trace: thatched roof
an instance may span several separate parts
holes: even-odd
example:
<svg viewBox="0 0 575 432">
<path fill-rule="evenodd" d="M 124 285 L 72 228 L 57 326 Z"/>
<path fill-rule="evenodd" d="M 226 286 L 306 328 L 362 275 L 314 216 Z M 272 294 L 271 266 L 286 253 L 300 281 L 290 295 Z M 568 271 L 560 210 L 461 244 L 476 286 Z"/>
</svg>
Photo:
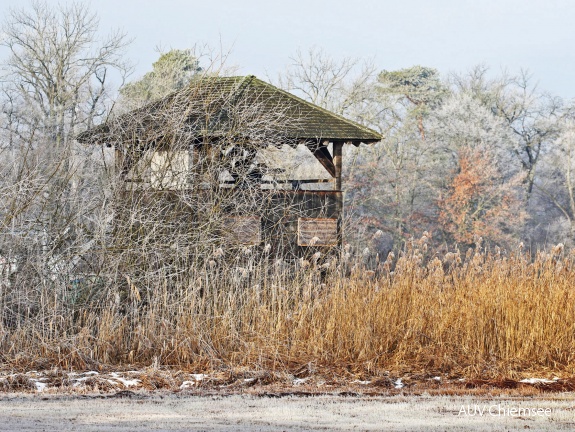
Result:
<svg viewBox="0 0 575 432">
<path fill-rule="evenodd" d="M 185 116 L 185 123 L 193 135 L 199 139 L 217 137 L 230 132 L 234 126 L 233 112 L 257 111 L 258 116 L 268 113 L 281 113 L 281 121 L 269 122 L 268 127 L 272 129 L 271 133 L 285 138 L 287 142 L 295 143 L 305 141 L 319 142 L 330 141 L 340 141 L 357 145 L 362 142 L 368 144 L 380 141 L 383 137 L 375 131 L 306 101 L 259 79 L 254 76 L 244 77 L 211 77 L 195 79 L 189 87 L 139 109 L 125 114 L 82 133 L 77 137 L 78 141 L 85 143 L 104 143 L 117 144 L 135 140 L 147 142 L 158 138 L 166 127 L 167 116 L 160 115 L 172 109 Z M 244 137 L 250 138 L 250 133 L 246 133 Z M 253 118 L 255 113 L 248 114 Z"/>
</svg>

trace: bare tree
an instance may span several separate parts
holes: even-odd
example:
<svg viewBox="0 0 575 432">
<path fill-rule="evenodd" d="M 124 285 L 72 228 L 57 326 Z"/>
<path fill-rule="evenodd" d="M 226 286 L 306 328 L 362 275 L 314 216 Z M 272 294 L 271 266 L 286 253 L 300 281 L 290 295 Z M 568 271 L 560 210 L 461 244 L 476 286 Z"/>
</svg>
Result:
<svg viewBox="0 0 575 432">
<path fill-rule="evenodd" d="M 13 109 L 17 109 L 16 100 L 22 101 L 17 114 L 31 128 L 38 128 L 52 144 L 64 144 L 81 128 L 89 127 L 108 113 L 110 99 L 109 82 L 112 74 L 117 73 L 122 79 L 130 71 L 129 66 L 122 57 L 123 49 L 128 43 L 126 35 L 118 31 L 98 42 L 98 32 L 99 20 L 84 3 L 75 3 L 54 9 L 44 2 L 33 1 L 30 8 L 11 10 L 3 25 L 4 37 L 1 44 L 9 49 L 10 56 L 3 64 L 4 88 L 10 89 L 12 99 L 7 101 Z"/>
<path fill-rule="evenodd" d="M 370 103 L 373 98 L 372 86 L 375 76 L 375 67 L 372 60 L 363 61 L 350 57 L 345 57 L 339 60 L 333 59 L 322 49 L 313 47 L 306 52 L 298 50 L 294 56 L 290 58 L 291 62 L 285 72 L 279 74 L 277 81 L 278 87 L 285 89 L 317 105 L 365 124 L 372 124 L 378 110 Z"/>
<path fill-rule="evenodd" d="M 112 79 L 122 80 L 130 70 L 122 55 L 128 41 L 123 33 L 117 32 L 99 41 L 98 17 L 88 9 L 87 4 L 75 3 L 54 8 L 46 2 L 35 1 L 28 8 L 11 10 L 4 19 L 2 44 L 9 50 L 9 57 L 2 62 L 1 105 L 0 124 L 2 128 L 2 175 L 0 182 L 3 200 L 0 204 L 0 252 L 18 261 L 18 271 L 13 277 L 8 307 L 11 320 L 23 315 L 42 294 L 42 289 L 49 289 L 54 296 L 64 296 L 70 276 L 81 262 L 80 256 L 92 247 L 106 217 L 102 203 L 106 199 L 100 159 L 94 151 L 80 147 L 74 141 L 75 134 L 107 116 L 113 101 Z M 50 317 L 42 316 L 39 322 Z"/>
</svg>

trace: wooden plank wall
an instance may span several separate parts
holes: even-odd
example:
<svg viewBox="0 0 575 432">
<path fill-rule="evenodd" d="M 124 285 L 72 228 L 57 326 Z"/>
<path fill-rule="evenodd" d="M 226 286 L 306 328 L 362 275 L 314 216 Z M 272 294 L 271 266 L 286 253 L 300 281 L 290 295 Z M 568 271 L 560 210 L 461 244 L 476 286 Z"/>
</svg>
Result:
<svg viewBox="0 0 575 432">
<path fill-rule="evenodd" d="M 267 243 L 271 246 L 270 256 L 281 256 L 288 259 L 307 256 L 319 251 L 326 254 L 336 246 L 341 246 L 342 239 L 341 224 L 342 192 L 329 190 L 324 191 L 288 190 L 261 191 L 221 190 L 219 203 L 222 229 L 221 237 L 229 241 L 234 241 L 240 245 L 251 245 L 263 249 Z M 148 191 L 127 191 L 121 200 L 117 213 L 117 218 L 122 219 L 129 218 L 130 207 L 144 205 L 153 210 L 158 218 L 164 218 L 170 224 L 166 227 L 167 233 L 176 226 L 179 232 L 195 229 L 199 222 L 192 207 L 181 199 L 182 191 Z M 195 197 L 188 202 L 198 202 L 198 191 L 194 191 Z"/>
</svg>

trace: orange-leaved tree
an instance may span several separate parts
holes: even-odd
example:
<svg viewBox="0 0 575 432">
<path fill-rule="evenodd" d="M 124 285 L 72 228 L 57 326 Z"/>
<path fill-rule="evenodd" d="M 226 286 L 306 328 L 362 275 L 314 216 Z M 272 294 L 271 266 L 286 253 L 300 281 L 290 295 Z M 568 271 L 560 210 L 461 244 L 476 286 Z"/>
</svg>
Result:
<svg viewBox="0 0 575 432">
<path fill-rule="evenodd" d="M 462 147 L 458 152 L 458 166 L 447 188 L 438 201 L 439 213 L 439 221 L 444 231 L 452 240 L 462 244 L 472 245 L 476 237 L 481 237 L 490 244 L 507 245 L 513 238 L 513 227 L 524 220 L 524 215 L 516 192 L 522 180 L 518 175 L 510 179 L 505 179 L 498 166 L 496 159 L 485 149 Z"/>
</svg>

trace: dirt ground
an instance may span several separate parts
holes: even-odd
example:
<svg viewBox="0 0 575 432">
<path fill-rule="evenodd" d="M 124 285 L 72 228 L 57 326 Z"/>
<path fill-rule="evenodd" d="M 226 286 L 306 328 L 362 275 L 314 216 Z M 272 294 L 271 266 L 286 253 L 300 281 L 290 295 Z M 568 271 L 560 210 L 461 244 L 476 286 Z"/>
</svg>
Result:
<svg viewBox="0 0 575 432">
<path fill-rule="evenodd" d="M 201 396 L 186 394 L 124 391 L 106 395 L 78 395 L 9 393 L 0 396 L 0 431 L 233 431 L 310 431 L 315 430 L 352 431 L 425 431 L 430 430 L 453 431 L 510 431 L 523 430 L 551 431 L 575 429 L 575 392 L 526 397 L 450 396 L 347 396 L 335 395 L 293 396 L 248 395 L 244 394 Z"/>
</svg>

